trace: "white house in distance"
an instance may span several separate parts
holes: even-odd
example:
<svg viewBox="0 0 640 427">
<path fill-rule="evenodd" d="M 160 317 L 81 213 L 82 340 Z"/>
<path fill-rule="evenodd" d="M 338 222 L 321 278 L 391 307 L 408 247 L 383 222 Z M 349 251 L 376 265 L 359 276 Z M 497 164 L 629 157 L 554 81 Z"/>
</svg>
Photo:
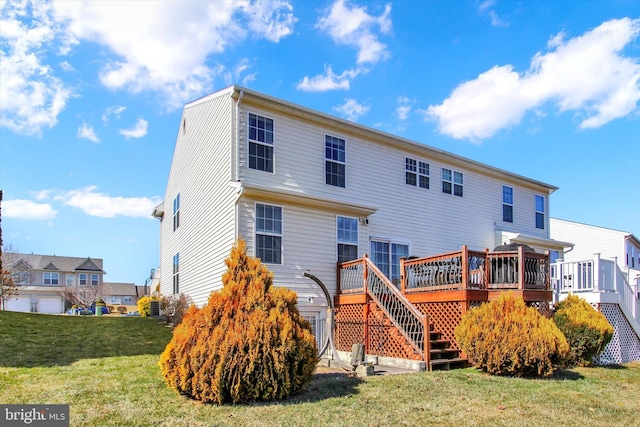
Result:
<svg viewBox="0 0 640 427">
<path fill-rule="evenodd" d="M 600 357 L 602 363 L 622 363 L 640 359 L 640 239 L 630 232 L 616 230 L 559 219 L 550 218 L 551 237 L 568 241 L 575 245 L 568 251 L 551 267 L 552 281 L 555 291 L 554 300 L 561 300 L 571 293 L 579 295 L 600 310 L 614 327 L 615 332 L 611 342 Z"/>
<path fill-rule="evenodd" d="M 237 238 L 245 239 L 249 253 L 261 259 L 274 273 L 274 284 L 297 291 L 300 311 L 310 319 L 323 319 L 327 302 L 320 288 L 302 274 L 307 270 L 320 279 L 334 296 L 337 291 L 336 263 L 368 256 L 393 283 L 398 283 L 400 257 L 429 255 L 458 250 L 464 245 L 478 251 L 510 243 L 526 244 L 541 253 L 550 250 L 563 251 L 569 244 L 549 238 L 549 196 L 557 187 L 402 138 L 234 85 L 189 103 L 184 107 L 163 202 L 152 213 L 161 220 L 161 290 L 163 294 L 185 293 L 202 306 L 211 292 L 220 289 L 225 260 Z"/>
</svg>

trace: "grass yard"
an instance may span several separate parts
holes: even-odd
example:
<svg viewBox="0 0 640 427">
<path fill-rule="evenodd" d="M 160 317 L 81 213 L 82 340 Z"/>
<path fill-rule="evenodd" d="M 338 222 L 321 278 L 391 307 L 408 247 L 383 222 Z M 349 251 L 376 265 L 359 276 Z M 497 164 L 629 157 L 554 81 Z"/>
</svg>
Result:
<svg viewBox="0 0 640 427">
<path fill-rule="evenodd" d="M 584 368 L 562 371 L 553 378 L 541 380 L 493 377 L 472 369 L 356 379 L 334 372 L 320 372 L 304 392 L 280 402 L 218 407 L 200 404 L 180 396 L 165 386 L 156 361 L 172 334 L 167 326 L 150 318 L 55 316 L 0 311 L 0 403 L 70 404 L 71 426 L 202 426 L 225 425 L 250 426 L 421 426 L 428 425 L 451 426 L 640 426 L 640 362 L 608 368 Z"/>
</svg>

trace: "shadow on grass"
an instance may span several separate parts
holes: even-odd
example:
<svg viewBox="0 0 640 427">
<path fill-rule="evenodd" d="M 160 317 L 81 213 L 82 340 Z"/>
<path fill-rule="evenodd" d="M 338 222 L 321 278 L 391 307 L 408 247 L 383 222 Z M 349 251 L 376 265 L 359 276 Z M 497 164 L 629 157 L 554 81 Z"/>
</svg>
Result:
<svg viewBox="0 0 640 427">
<path fill-rule="evenodd" d="M 150 318 L 115 316 L 79 316 L 51 315 L 0 311 L 0 367 L 40 367 L 69 365 L 82 359 L 155 354 L 159 356 L 171 338 L 171 330 L 167 325 Z"/>
</svg>

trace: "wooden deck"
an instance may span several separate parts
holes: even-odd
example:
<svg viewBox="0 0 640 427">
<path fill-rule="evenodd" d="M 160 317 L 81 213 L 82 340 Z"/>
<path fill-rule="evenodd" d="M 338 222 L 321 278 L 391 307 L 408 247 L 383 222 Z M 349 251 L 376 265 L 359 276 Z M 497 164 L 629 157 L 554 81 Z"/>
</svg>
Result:
<svg viewBox="0 0 640 427">
<path fill-rule="evenodd" d="M 454 330 L 467 310 L 499 297 L 502 292 L 509 291 L 522 297 L 526 303 L 548 315 L 552 293 L 550 288 L 549 255 L 527 252 L 521 246 L 518 251 L 508 252 L 470 251 L 464 246 L 460 251 L 420 258 L 401 260 L 401 278 L 399 283 L 391 283 L 367 257 L 338 265 L 338 290 L 335 297 L 336 317 L 336 345 L 339 350 L 349 351 L 353 343 L 363 343 L 367 354 L 426 361 L 430 369 L 443 365 L 449 366 L 442 356 L 446 354 L 448 359 L 458 361 L 462 360 L 459 347 L 455 339 Z M 408 310 L 419 312 L 409 319 L 407 315 Z M 418 333 L 414 328 L 421 323 L 422 332 Z M 412 337 L 418 337 L 419 343 L 410 342 Z M 391 299 L 396 302 L 385 309 Z M 377 290 L 371 291 L 374 284 Z M 404 311 L 398 308 L 405 305 Z M 406 333 L 408 327 L 412 332 Z"/>
</svg>

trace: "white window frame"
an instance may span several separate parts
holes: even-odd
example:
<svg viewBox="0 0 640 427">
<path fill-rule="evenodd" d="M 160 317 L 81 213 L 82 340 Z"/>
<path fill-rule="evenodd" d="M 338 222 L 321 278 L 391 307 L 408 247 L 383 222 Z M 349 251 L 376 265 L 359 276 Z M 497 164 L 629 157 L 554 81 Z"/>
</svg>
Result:
<svg viewBox="0 0 640 427">
<path fill-rule="evenodd" d="M 399 286 L 401 279 L 402 272 L 399 269 L 399 260 L 404 257 L 408 257 L 411 250 L 411 243 L 408 241 L 400 239 L 392 239 L 375 237 L 371 237 L 369 245 L 371 254 L 371 258 L 375 263 L 376 256 L 374 255 L 373 244 L 375 243 L 388 245 L 388 250 L 386 263 L 388 266 L 388 272 L 385 272 L 383 267 L 378 266 L 396 286 Z M 394 253 L 394 246 L 402 246 L 407 248 L 407 254 L 400 256 L 396 253 Z M 398 267 L 397 275 L 394 275 L 394 267 Z M 397 265 L 394 261 L 394 257 L 397 257 Z"/>
<path fill-rule="evenodd" d="M 430 164 L 417 159 L 406 157 L 405 160 L 405 184 L 414 186 L 425 189 L 430 189 Z"/>
<path fill-rule="evenodd" d="M 173 257 L 173 273 L 172 277 L 173 281 L 173 294 L 178 294 L 179 292 L 179 271 L 180 255 L 178 251 Z"/>
<path fill-rule="evenodd" d="M 442 192 L 446 194 L 450 194 L 459 197 L 464 197 L 464 173 L 450 168 L 445 168 L 443 167 L 441 171 L 442 187 Z M 445 176 L 445 171 L 447 171 L 449 175 L 447 179 Z"/>
<path fill-rule="evenodd" d="M 347 178 L 347 139 L 341 137 L 328 134 L 324 134 L 324 169 L 325 185 L 328 185 L 332 187 L 342 188 L 346 188 Z M 329 182 L 328 168 L 329 164 L 334 164 L 339 167 L 342 166 L 344 171 L 342 179 L 344 185 L 340 185 L 340 181 L 336 184 Z M 333 140 L 337 140 L 342 142 L 344 147 L 343 150 L 343 154 L 344 160 L 340 160 L 339 155 L 340 151 L 339 147 L 337 150 L 333 148 Z M 338 159 L 334 159 L 334 151 L 337 151 L 338 155 Z M 332 176 L 336 176 L 340 179 L 340 175 L 332 174 Z M 327 150 L 331 150 L 331 154 L 328 153 Z M 327 145 L 331 143 L 331 147 Z"/>
<path fill-rule="evenodd" d="M 275 120 L 264 115 L 256 113 L 248 112 L 247 115 L 247 153 L 246 164 L 248 169 L 249 169 L 270 173 L 275 173 Z M 259 147 L 263 147 L 264 150 L 270 150 L 270 156 L 262 156 L 254 155 L 256 163 L 254 167 L 251 167 L 251 158 L 252 160 L 251 149 L 252 145 L 256 145 L 256 152 Z M 270 166 L 270 171 L 268 167 L 262 168 L 258 167 L 258 159 L 264 159 L 265 165 Z M 263 119 L 265 122 L 265 128 L 261 129 L 257 126 L 258 119 Z M 251 116 L 255 116 L 256 121 L 256 127 L 251 126 Z M 259 132 L 262 130 L 265 131 L 263 141 L 259 137 Z M 255 128 L 255 138 L 251 138 L 251 130 Z M 267 123 L 271 122 L 271 130 L 267 130 Z M 270 138 L 267 136 L 270 134 Z"/>
<path fill-rule="evenodd" d="M 502 190 L 502 207 L 503 205 L 502 214 L 502 221 L 507 222 L 514 223 L 514 191 L 513 187 L 503 185 Z M 510 214 L 510 220 L 506 218 L 505 213 L 505 208 L 509 208 Z M 504 191 L 508 189 L 510 193 Z"/>
<path fill-rule="evenodd" d="M 254 251 L 254 256 L 261 259 L 264 264 L 279 265 L 283 265 L 283 258 L 284 252 L 283 247 L 284 237 L 283 239 L 284 227 L 284 210 L 282 206 L 264 203 L 256 203 L 254 205 L 254 234 L 255 238 Z M 273 237 L 279 240 L 279 262 L 274 262 L 270 259 L 266 260 L 261 257 L 258 246 L 258 236 L 264 236 Z M 261 218 L 258 217 L 258 206 L 262 206 L 266 208 L 271 208 L 280 212 L 279 225 L 279 231 L 276 229 L 275 224 L 278 220 L 274 218 L 269 218 L 265 217 Z M 274 226 L 269 228 L 265 227 L 259 227 L 259 219 L 266 221 L 272 221 Z"/>
<path fill-rule="evenodd" d="M 545 197 L 541 195 L 535 195 L 534 199 L 535 217 L 535 227 L 538 229 L 545 229 L 545 207 L 546 203 L 545 201 Z M 540 199 L 542 202 L 542 209 L 540 210 L 538 206 L 538 202 Z M 538 218 L 541 218 L 541 225 L 539 227 Z"/>
<path fill-rule="evenodd" d="M 66 285 L 67 287 L 71 287 L 75 286 L 75 275 L 71 274 L 67 274 L 66 277 Z"/>
<path fill-rule="evenodd" d="M 355 259 L 358 259 L 359 249 L 359 218 L 340 215 L 336 215 L 336 258 L 337 262 L 344 262 L 349 261 L 342 258 L 340 249 L 341 245 L 344 247 L 355 247 Z M 344 227 L 340 227 L 340 221 L 349 221 L 350 225 L 355 223 L 355 239 L 353 235 L 354 230 L 350 227 L 348 229 Z M 345 235 L 348 231 L 349 236 Z"/>
<path fill-rule="evenodd" d="M 90 277 L 90 284 L 93 286 L 98 286 L 99 284 L 99 275 L 97 274 L 91 274 Z"/>
<path fill-rule="evenodd" d="M 175 231 L 179 228 L 180 224 L 180 194 L 179 191 L 173 201 L 173 231 Z"/>
<path fill-rule="evenodd" d="M 81 273 L 77 276 L 79 276 L 79 285 L 83 286 L 87 286 L 88 284 L 88 275 L 85 273 Z"/>
<path fill-rule="evenodd" d="M 44 285 L 53 286 L 58 286 L 59 284 L 59 273 L 55 272 L 44 272 L 43 277 L 43 281 Z"/>
</svg>

